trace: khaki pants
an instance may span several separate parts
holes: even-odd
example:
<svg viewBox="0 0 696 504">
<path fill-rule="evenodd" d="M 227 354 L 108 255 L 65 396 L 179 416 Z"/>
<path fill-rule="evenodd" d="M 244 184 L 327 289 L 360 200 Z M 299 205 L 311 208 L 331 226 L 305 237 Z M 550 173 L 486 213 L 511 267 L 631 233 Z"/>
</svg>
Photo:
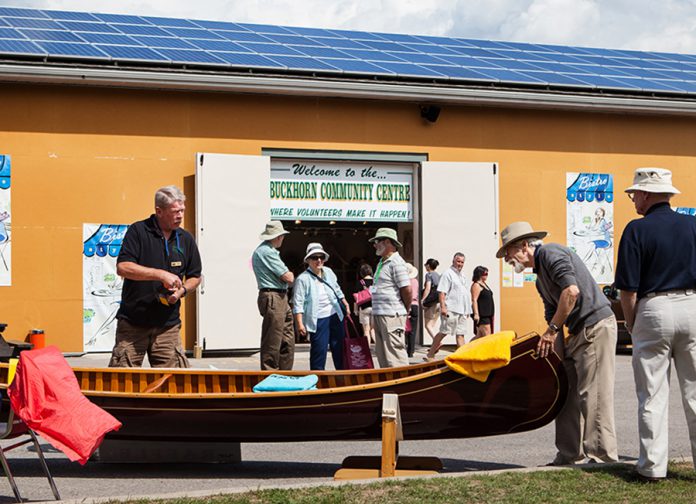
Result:
<svg viewBox="0 0 696 504">
<path fill-rule="evenodd" d="M 571 464 L 589 458 L 595 461 L 613 462 L 618 460 L 614 418 L 614 402 L 615 352 L 617 336 L 616 320 L 613 315 L 604 319 L 576 334 L 570 334 L 565 343 L 565 354 L 563 362 L 569 381 L 569 393 L 566 403 L 556 419 L 556 446 L 558 451 L 554 464 Z"/>
<path fill-rule="evenodd" d="M 259 312 L 263 318 L 261 341 L 260 364 L 262 370 L 291 370 L 294 362 L 294 329 L 293 320 L 286 293 L 274 292 L 265 292 L 259 291 L 257 302 Z"/>
<path fill-rule="evenodd" d="M 384 315 L 373 315 L 373 322 L 375 333 L 375 352 L 380 368 L 389 367 L 408 366 L 409 364 L 404 335 L 407 315 L 396 315 L 392 316 Z"/>
<path fill-rule="evenodd" d="M 108 367 L 141 367 L 146 353 L 151 367 L 184 368 L 189 368 L 190 364 L 185 355 L 180 340 L 180 324 L 166 329 L 135 326 L 125 320 L 120 319 L 117 323 L 116 336 L 116 341 Z"/>
<path fill-rule="evenodd" d="M 652 477 L 664 477 L 667 473 L 668 451 L 670 377 L 673 360 L 681 392 L 682 402 L 686 417 L 694 463 L 696 463 L 696 294 L 671 294 L 645 298 L 638 301 L 632 336 L 633 342 L 633 368 L 639 407 L 638 415 L 639 427 L 640 455 L 636 466 L 639 473 Z"/>
</svg>

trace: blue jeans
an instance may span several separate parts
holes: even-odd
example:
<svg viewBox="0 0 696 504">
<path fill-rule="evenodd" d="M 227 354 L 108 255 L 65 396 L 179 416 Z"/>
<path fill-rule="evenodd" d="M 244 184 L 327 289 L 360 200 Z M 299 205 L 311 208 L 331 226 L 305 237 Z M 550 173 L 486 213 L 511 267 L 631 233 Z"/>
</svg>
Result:
<svg viewBox="0 0 696 504">
<path fill-rule="evenodd" d="M 344 336 L 345 332 L 343 324 L 336 313 L 328 317 L 317 319 L 317 331 L 310 334 L 310 370 L 324 370 L 327 356 L 327 346 L 331 348 L 332 357 L 335 369 L 343 369 L 343 361 L 342 357 Z"/>
</svg>

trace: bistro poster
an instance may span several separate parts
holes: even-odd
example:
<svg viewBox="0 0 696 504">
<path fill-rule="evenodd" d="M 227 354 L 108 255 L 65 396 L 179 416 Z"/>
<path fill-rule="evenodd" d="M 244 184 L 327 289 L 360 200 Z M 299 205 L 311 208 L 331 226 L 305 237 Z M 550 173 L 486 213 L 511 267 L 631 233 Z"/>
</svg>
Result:
<svg viewBox="0 0 696 504">
<path fill-rule="evenodd" d="M 408 165 L 396 164 L 379 164 L 352 162 L 282 160 L 273 160 L 271 167 L 270 195 L 271 201 L 271 218 L 281 220 L 342 221 L 389 221 L 408 222 L 413 220 L 412 168 Z"/>
</svg>

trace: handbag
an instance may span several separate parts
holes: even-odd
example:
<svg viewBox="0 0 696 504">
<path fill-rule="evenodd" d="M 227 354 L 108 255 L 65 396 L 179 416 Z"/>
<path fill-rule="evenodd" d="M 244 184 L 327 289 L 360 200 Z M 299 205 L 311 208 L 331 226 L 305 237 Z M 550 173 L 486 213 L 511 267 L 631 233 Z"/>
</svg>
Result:
<svg viewBox="0 0 696 504">
<path fill-rule="evenodd" d="M 427 308 L 434 306 L 439 301 L 437 288 L 437 284 L 432 284 L 429 292 L 425 299 L 423 300 L 422 305 Z"/>
<path fill-rule="evenodd" d="M 360 335 L 357 328 L 350 315 L 344 318 L 345 330 L 345 336 L 343 342 L 343 368 L 348 370 L 355 369 L 374 369 L 374 365 L 367 337 Z"/>
<path fill-rule="evenodd" d="M 360 307 L 372 301 L 372 297 L 371 292 L 363 280 L 359 280 L 363 287 L 363 290 L 360 291 L 353 294 L 354 299 L 357 306 Z"/>
</svg>

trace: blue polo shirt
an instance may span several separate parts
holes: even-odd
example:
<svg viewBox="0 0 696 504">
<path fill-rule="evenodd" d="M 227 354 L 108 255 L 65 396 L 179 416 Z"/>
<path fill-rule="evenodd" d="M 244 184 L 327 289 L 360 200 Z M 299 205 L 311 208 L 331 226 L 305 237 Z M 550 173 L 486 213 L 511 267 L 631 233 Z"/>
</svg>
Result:
<svg viewBox="0 0 696 504">
<path fill-rule="evenodd" d="M 643 298 L 647 293 L 696 288 L 696 217 L 680 214 L 673 211 L 668 203 L 660 203 L 651 207 L 643 218 L 631 221 L 624 230 L 619 247 L 615 283 L 617 288 L 637 293 L 638 298 Z"/>
</svg>

